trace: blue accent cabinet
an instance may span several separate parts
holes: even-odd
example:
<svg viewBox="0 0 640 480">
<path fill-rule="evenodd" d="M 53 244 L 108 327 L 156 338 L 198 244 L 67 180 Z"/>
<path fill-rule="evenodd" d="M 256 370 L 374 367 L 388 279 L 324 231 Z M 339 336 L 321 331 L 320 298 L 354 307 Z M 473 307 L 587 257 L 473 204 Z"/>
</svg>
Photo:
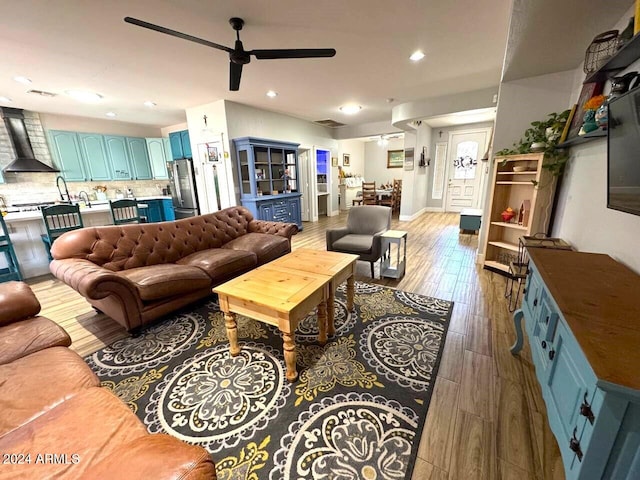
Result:
<svg viewBox="0 0 640 480">
<path fill-rule="evenodd" d="M 113 176 L 113 180 L 131 180 L 133 177 L 132 169 L 129 160 L 129 156 L 125 137 L 121 136 L 104 136 L 105 144 L 110 165 Z"/>
<path fill-rule="evenodd" d="M 126 139 L 129 155 L 133 169 L 134 179 L 139 180 L 149 180 L 153 178 L 147 147 L 146 138 L 128 137 Z"/>
<path fill-rule="evenodd" d="M 88 180 L 95 181 L 111 180 L 112 176 L 107 158 L 103 135 L 88 133 L 77 133 L 80 147 L 88 175 Z"/>
<path fill-rule="evenodd" d="M 192 154 L 190 142 L 189 131 L 187 130 L 180 131 L 169 133 L 169 139 L 173 161 L 184 158 L 192 158 Z"/>
<path fill-rule="evenodd" d="M 301 193 L 299 189 L 298 172 L 298 158 L 297 151 L 299 144 L 251 137 L 241 137 L 233 140 L 236 153 L 238 178 L 242 205 L 248 208 L 255 218 L 262 220 L 295 223 L 302 231 L 301 210 Z"/>
<path fill-rule="evenodd" d="M 68 181 L 87 181 L 87 176 L 84 168 L 82 155 L 76 132 L 50 130 L 49 133 L 49 139 L 50 149 L 55 163 L 59 168 L 63 177 Z"/>
<path fill-rule="evenodd" d="M 549 425 L 557 440 L 567 480 L 615 479 L 624 480 L 640 480 L 640 304 L 637 297 L 640 292 L 640 275 L 605 255 L 562 250 L 537 249 L 529 249 L 530 261 L 526 287 L 521 308 L 514 313 L 514 320 L 518 337 L 511 353 L 519 353 L 523 342 L 522 319 L 524 323 L 536 372 L 547 409 Z"/>
<path fill-rule="evenodd" d="M 145 204 L 148 206 L 140 209 L 140 214 L 146 217 L 148 223 L 151 223 L 165 221 L 171 221 L 175 220 L 175 215 L 172 202 L 170 199 L 150 199 L 146 200 L 140 200 L 140 202 Z"/>
</svg>

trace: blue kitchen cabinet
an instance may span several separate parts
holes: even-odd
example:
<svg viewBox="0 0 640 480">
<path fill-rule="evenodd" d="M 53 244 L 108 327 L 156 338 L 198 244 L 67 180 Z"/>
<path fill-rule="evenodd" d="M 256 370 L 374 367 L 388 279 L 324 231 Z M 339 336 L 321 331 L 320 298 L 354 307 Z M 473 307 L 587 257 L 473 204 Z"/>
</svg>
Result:
<svg viewBox="0 0 640 480">
<path fill-rule="evenodd" d="M 173 161 L 173 157 L 171 147 L 171 142 L 169 137 L 163 137 L 164 154 L 167 161 L 168 162 L 169 162 Z"/>
<path fill-rule="evenodd" d="M 170 199 L 162 199 L 163 220 L 167 221 L 171 221 L 175 220 L 175 213 L 172 200 Z"/>
<path fill-rule="evenodd" d="M 146 141 L 151 167 L 152 175 L 154 179 L 168 179 L 167 164 L 168 159 L 165 154 L 164 138 L 147 138 Z"/>
<path fill-rule="evenodd" d="M 185 157 L 183 155 L 181 136 L 180 138 L 180 132 L 173 132 L 169 134 L 169 140 L 171 149 L 172 159 L 177 160 Z"/>
<path fill-rule="evenodd" d="M 182 146 L 182 150 L 184 158 L 192 158 L 192 153 L 190 141 L 189 133 L 188 129 L 180 132 L 180 137 Z"/>
<path fill-rule="evenodd" d="M 153 178 L 147 147 L 146 139 L 134 137 L 126 137 L 129 156 L 133 170 L 133 178 L 137 180 L 149 180 Z"/>
<path fill-rule="evenodd" d="M 112 180 L 130 180 L 133 178 L 132 169 L 129 162 L 129 155 L 125 137 L 119 136 L 104 136 L 105 144 L 107 155 L 113 176 Z"/>
<path fill-rule="evenodd" d="M 524 337 L 520 322 L 524 320 L 534 366 L 546 406 L 550 428 L 557 440 L 567 480 L 615 479 L 630 480 L 640 478 L 640 375 L 636 372 L 640 361 L 640 324 L 629 320 L 640 318 L 640 307 L 637 302 L 637 294 L 640 290 L 640 276 L 607 255 L 537 248 L 528 249 L 530 258 L 525 295 L 521 308 L 513 314 L 518 338 L 511 353 L 519 353 Z"/>
<path fill-rule="evenodd" d="M 66 181 L 87 181 L 87 176 L 84 168 L 82 155 L 76 132 L 50 130 L 49 135 L 50 150 L 55 163 Z"/>
<path fill-rule="evenodd" d="M 105 147 L 103 135 L 87 133 L 77 133 L 81 152 L 88 176 L 88 180 L 95 181 L 103 181 L 112 179 L 112 175 L 109 168 L 109 164 Z"/>
<path fill-rule="evenodd" d="M 147 214 L 148 222 L 150 223 L 163 221 L 162 210 L 161 205 L 161 201 L 157 200 L 147 200 L 144 202 L 148 205 L 147 210 Z"/>
</svg>

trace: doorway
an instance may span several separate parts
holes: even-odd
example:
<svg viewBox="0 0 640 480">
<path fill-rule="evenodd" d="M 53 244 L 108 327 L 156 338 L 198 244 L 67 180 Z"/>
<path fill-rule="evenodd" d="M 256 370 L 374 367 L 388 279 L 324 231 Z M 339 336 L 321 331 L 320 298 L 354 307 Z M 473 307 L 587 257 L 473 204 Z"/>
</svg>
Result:
<svg viewBox="0 0 640 480">
<path fill-rule="evenodd" d="M 331 207 L 330 198 L 331 200 L 331 154 L 330 150 L 316 147 L 315 151 L 316 191 L 316 210 L 315 221 L 320 216 L 329 216 Z"/>
<path fill-rule="evenodd" d="M 300 148 L 298 151 L 298 158 L 300 177 L 300 190 L 302 194 L 301 199 L 301 220 L 304 222 L 309 222 L 312 218 L 312 204 L 310 200 L 311 196 L 311 184 L 313 177 L 313 169 L 310 164 L 310 150 L 307 148 Z"/>
<path fill-rule="evenodd" d="M 482 129 L 454 131 L 449 133 L 447 164 L 447 176 L 448 180 L 446 192 L 445 211 L 450 212 L 459 212 L 465 208 L 480 208 L 484 183 L 484 176 L 483 165 L 480 160 L 487 148 L 490 137 L 491 128 L 480 128 Z"/>
</svg>

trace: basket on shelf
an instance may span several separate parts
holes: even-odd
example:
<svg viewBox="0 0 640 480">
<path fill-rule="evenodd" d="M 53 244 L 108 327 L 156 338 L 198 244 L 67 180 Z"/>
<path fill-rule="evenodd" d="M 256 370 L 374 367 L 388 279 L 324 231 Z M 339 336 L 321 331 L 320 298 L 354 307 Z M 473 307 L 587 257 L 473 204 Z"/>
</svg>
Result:
<svg viewBox="0 0 640 480">
<path fill-rule="evenodd" d="M 606 61 L 616 53 L 618 44 L 618 30 L 610 30 L 600 34 L 595 37 L 587 49 L 585 54 L 584 73 L 589 74 L 596 71 L 606 63 Z"/>
</svg>

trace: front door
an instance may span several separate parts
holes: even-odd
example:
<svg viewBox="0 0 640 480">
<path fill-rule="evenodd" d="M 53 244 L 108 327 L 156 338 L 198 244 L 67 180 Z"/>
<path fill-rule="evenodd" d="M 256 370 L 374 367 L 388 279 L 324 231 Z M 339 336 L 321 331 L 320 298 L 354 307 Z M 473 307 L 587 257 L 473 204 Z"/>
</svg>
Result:
<svg viewBox="0 0 640 480">
<path fill-rule="evenodd" d="M 445 210 L 449 212 L 458 212 L 465 208 L 479 208 L 481 194 L 483 170 L 479 163 L 488 146 L 490 128 L 473 130 L 449 132 L 448 177 L 448 185 L 446 197 Z"/>
</svg>

